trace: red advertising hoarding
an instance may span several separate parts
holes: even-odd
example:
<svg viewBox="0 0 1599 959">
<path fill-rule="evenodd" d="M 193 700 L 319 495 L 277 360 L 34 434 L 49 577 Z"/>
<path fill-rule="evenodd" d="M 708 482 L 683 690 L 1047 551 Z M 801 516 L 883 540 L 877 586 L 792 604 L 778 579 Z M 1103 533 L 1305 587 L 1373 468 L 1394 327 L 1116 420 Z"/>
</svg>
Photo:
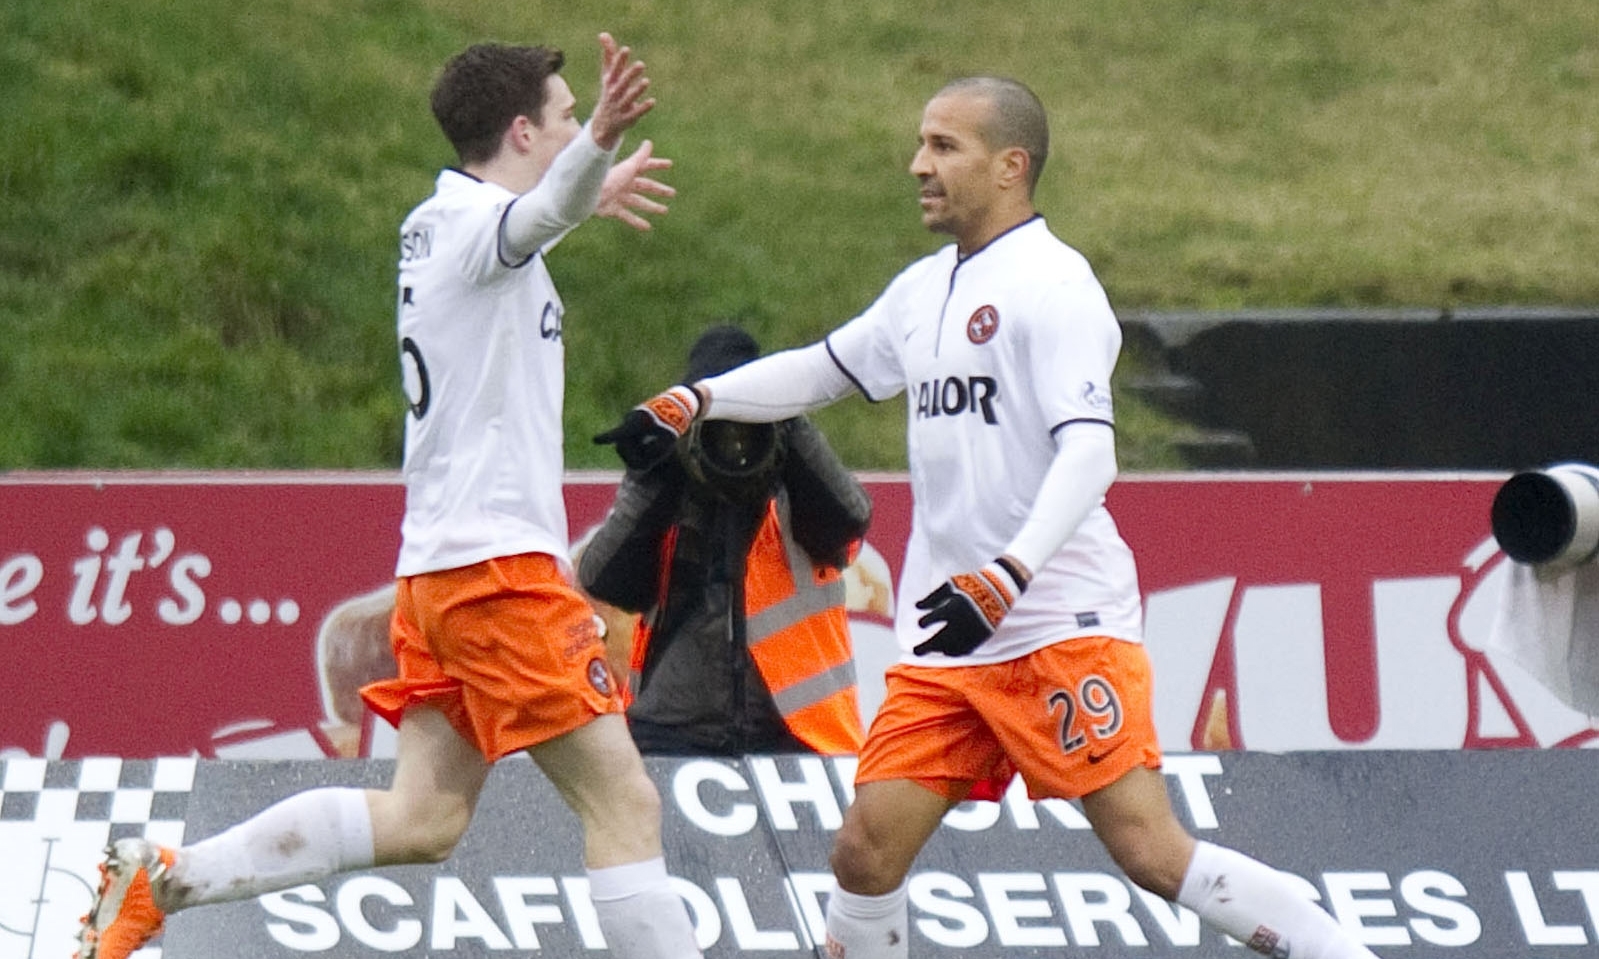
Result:
<svg viewBox="0 0 1599 959">
<path fill-rule="evenodd" d="M 366 662 L 320 634 L 331 611 L 389 582 L 404 494 L 394 474 L 342 474 L 12 475 L 0 485 L 0 756 L 193 755 L 256 759 L 384 753 L 383 729 L 353 728 L 339 714 Z M 1594 737 L 1593 726 L 1513 666 L 1484 651 L 1504 562 L 1489 533 L 1488 508 L 1502 475 L 1236 475 L 1126 476 L 1110 492 L 1109 507 L 1139 559 L 1149 647 L 1157 669 L 1157 725 L 1169 750 L 1411 748 L 1582 745 Z M 881 668 L 892 655 L 885 614 L 910 522 L 910 490 L 901 476 L 867 476 L 876 511 L 852 606 L 864 701 L 870 709 Z M 601 518 L 615 490 L 615 475 L 570 476 L 567 491 L 571 530 L 580 535 Z"/>
</svg>

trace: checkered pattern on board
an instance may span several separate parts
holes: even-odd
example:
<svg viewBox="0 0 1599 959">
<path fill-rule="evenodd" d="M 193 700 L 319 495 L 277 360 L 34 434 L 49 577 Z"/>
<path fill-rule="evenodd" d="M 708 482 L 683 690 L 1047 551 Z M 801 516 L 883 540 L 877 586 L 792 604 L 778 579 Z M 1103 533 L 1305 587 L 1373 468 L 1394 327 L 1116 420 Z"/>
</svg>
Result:
<svg viewBox="0 0 1599 959">
<path fill-rule="evenodd" d="M 26 959 L 30 956 L 74 954 L 79 917 L 86 912 L 94 890 L 104 847 L 116 839 L 139 836 L 168 847 L 183 843 L 187 807 L 197 765 L 194 758 L 131 760 L 110 757 L 75 760 L 11 759 L 0 762 L 0 852 L 7 868 L 0 870 L 0 959 Z M 161 954 L 158 945 L 135 952 L 137 959 L 154 959 Z"/>
<path fill-rule="evenodd" d="M 25 759 L 5 761 L 0 779 L 0 823 L 33 822 L 35 829 L 88 829 L 97 823 L 106 825 L 105 842 L 135 835 L 171 847 L 182 843 L 186 810 L 197 760 L 190 758 L 166 758 L 151 760 L 126 760 L 118 758 L 92 758 L 74 761 L 52 761 Z"/>
</svg>

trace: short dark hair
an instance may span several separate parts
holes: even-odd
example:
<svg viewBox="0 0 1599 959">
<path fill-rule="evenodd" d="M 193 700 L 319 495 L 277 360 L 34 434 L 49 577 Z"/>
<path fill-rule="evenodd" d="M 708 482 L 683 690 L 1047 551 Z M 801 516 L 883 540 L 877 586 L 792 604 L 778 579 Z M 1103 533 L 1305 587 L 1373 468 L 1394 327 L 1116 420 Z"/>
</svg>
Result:
<svg viewBox="0 0 1599 959">
<path fill-rule="evenodd" d="M 973 76 L 954 80 L 944 86 L 936 95 L 957 94 L 979 95 L 987 99 L 991 106 L 986 126 L 981 132 L 987 145 L 995 149 L 1022 148 L 1029 156 L 1029 197 L 1035 188 L 1049 152 L 1049 137 L 1047 113 L 1040 100 L 1027 86 L 1013 79 L 993 76 Z"/>
<path fill-rule="evenodd" d="M 513 46 L 487 42 L 468 47 L 447 62 L 429 97 L 433 114 L 463 164 L 487 161 L 497 153 L 503 134 L 516 117 L 522 114 L 539 123 L 545 105 L 547 80 L 562 68 L 565 57 L 559 49 L 541 46 Z"/>
</svg>

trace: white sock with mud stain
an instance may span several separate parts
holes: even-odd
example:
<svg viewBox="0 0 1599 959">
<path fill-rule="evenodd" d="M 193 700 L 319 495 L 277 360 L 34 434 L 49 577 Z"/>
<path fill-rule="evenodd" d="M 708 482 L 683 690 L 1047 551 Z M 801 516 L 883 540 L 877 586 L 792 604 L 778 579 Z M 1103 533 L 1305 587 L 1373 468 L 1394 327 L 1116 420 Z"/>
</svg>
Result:
<svg viewBox="0 0 1599 959">
<path fill-rule="evenodd" d="M 1201 841 L 1197 845 L 1176 901 L 1199 915 L 1201 919 L 1260 953 L 1276 959 L 1377 959 L 1321 907 L 1302 896 L 1282 874 L 1270 866 L 1228 848 Z"/>
<path fill-rule="evenodd" d="M 373 866 L 374 862 L 373 829 L 364 790 L 353 788 L 319 788 L 293 795 L 230 829 L 178 851 L 176 862 L 155 890 L 158 903 L 167 913 L 196 905 L 245 899 L 315 881 L 336 873 Z"/>
<path fill-rule="evenodd" d="M 825 953 L 832 959 L 905 959 L 908 955 L 908 888 L 904 883 L 890 893 L 878 896 L 855 894 L 834 885 L 826 910 L 826 934 Z"/>
</svg>

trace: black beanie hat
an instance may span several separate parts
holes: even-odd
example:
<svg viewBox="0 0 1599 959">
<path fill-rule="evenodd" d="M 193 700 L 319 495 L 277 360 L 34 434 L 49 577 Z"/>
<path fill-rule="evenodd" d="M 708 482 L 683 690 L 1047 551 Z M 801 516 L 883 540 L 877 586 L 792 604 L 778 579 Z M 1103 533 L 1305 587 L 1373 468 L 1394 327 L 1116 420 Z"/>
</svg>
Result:
<svg viewBox="0 0 1599 959">
<path fill-rule="evenodd" d="M 759 346 L 753 337 L 743 329 L 736 326 L 724 324 L 710 327 L 701 334 L 689 351 L 688 363 L 683 382 L 691 384 L 699 380 L 719 374 L 757 358 L 759 354 Z"/>
</svg>

